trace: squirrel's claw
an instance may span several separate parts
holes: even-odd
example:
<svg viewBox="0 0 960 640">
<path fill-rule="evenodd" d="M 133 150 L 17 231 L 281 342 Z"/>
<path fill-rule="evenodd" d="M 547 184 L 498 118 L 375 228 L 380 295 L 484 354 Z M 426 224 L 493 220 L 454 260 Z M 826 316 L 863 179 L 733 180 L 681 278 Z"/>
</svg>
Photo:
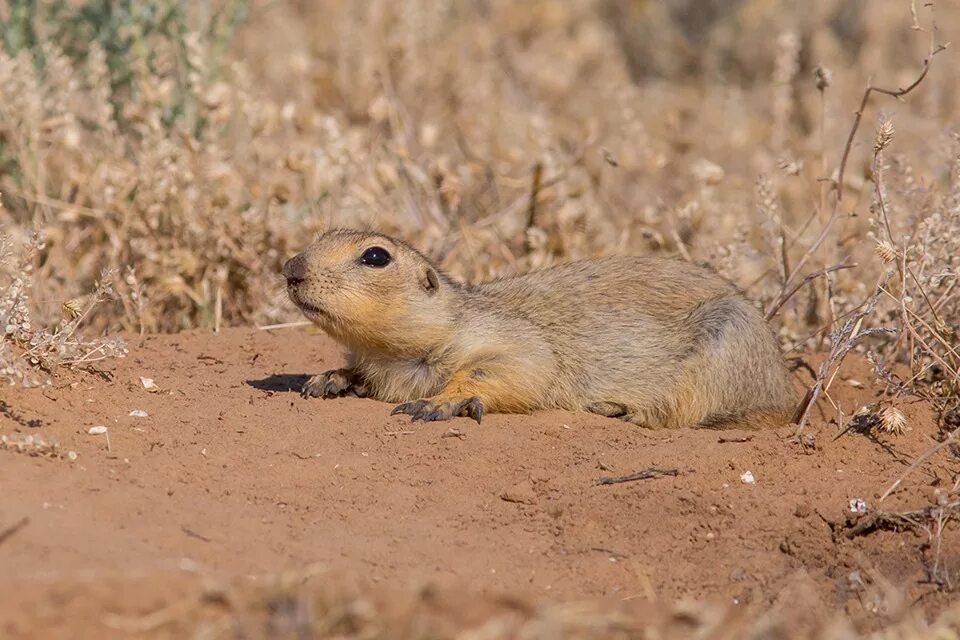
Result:
<svg viewBox="0 0 960 640">
<path fill-rule="evenodd" d="M 423 399 L 405 403 L 398 405 L 391 411 L 391 415 L 406 414 L 411 416 L 411 423 L 420 420 L 425 421 L 444 421 L 456 417 L 470 417 L 480 424 L 484 411 L 482 402 L 478 396 L 472 396 L 461 400 L 436 401 L 429 399 Z"/>
<path fill-rule="evenodd" d="M 301 396 L 305 398 L 312 397 L 321 397 L 325 399 L 341 397 L 354 391 L 359 397 L 363 387 L 356 384 L 355 376 L 349 369 L 334 369 L 312 377 L 302 386 Z"/>
</svg>

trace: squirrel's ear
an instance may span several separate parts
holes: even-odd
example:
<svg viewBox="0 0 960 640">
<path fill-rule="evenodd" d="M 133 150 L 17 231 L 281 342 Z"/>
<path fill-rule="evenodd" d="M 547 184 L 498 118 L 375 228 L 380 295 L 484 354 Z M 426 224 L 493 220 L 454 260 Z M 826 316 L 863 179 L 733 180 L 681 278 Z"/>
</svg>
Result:
<svg viewBox="0 0 960 640">
<path fill-rule="evenodd" d="M 428 266 L 425 270 L 424 275 L 421 281 L 421 284 L 428 293 L 432 294 L 439 290 L 440 283 L 439 278 L 436 272 L 433 268 Z"/>
</svg>

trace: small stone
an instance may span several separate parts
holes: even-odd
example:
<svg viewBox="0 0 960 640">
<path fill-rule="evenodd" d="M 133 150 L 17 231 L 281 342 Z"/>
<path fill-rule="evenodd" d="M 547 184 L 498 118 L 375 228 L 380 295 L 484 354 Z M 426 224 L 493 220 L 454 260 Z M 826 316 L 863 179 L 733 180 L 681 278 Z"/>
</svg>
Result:
<svg viewBox="0 0 960 640">
<path fill-rule="evenodd" d="M 855 592 L 863 590 L 866 586 L 860 571 L 851 571 L 846 577 L 847 585 L 850 590 Z"/>
<path fill-rule="evenodd" d="M 135 409 L 130 411 L 128 415 L 134 417 L 148 417 L 148 416 L 147 412 L 140 409 Z"/>
<path fill-rule="evenodd" d="M 100 426 L 94 426 L 88 429 L 88 434 L 93 435 L 102 435 L 107 433 L 107 426 L 98 425 Z"/>
<path fill-rule="evenodd" d="M 863 514 L 867 512 L 868 508 L 867 503 L 863 499 L 859 498 L 851 498 L 849 501 L 849 509 L 851 513 L 859 514 Z"/>
<path fill-rule="evenodd" d="M 531 481 L 523 481 L 501 492 L 499 497 L 504 501 L 513 503 L 533 505 L 537 502 Z"/>
<path fill-rule="evenodd" d="M 742 483 L 749 484 L 755 484 L 756 480 L 753 474 L 749 469 L 741 474 L 740 479 Z"/>
</svg>

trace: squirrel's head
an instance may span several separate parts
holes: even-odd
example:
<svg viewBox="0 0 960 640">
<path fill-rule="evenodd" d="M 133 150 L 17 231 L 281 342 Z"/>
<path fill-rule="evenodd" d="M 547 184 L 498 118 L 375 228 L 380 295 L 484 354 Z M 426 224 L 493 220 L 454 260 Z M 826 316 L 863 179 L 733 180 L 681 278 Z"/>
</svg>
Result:
<svg viewBox="0 0 960 640">
<path fill-rule="evenodd" d="M 308 248 L 285 263 L 283 270 L 289 296 L 308 318 L 336 339 L 353 348 L 397 352 L 419 351 L 435 338 L 429 334 L 439 330 L 448 319 L 445 290 L 455 286 L 421 254 L 405 243 L 382 234 L 350 230 L 334 230 L 324 234 Z"/>
</svg>

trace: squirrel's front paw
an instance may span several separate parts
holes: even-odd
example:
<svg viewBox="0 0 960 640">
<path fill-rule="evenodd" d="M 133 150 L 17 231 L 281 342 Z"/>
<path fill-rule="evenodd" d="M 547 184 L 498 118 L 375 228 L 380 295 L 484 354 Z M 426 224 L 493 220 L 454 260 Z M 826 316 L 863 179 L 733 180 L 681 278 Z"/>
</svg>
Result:
<svg viewBox="0 0 960 640">
<path fill-rule="evenodd" d="M 366 394 L 363 385 L 359 384 L 352 370 L 348 369 L 334 369 L 312 377 L 302 386 L 301 397 L 309 397 L 336 398 L 352 393 L 362 397 Z"/>
<path fill-rule="evenodd" d="M 484 412 L 483 404 L 479 397 L 472 396 L 463 399 L 447 400 L 423 399 L 398 405 L 392 410 L 391 415 L 403 413 L 412 416 L 411 422 L 419 420 L 428 421 L 436 421 L 447 420 L 459 416 L 473 418 L 479 425 Z"/>
</svg>

